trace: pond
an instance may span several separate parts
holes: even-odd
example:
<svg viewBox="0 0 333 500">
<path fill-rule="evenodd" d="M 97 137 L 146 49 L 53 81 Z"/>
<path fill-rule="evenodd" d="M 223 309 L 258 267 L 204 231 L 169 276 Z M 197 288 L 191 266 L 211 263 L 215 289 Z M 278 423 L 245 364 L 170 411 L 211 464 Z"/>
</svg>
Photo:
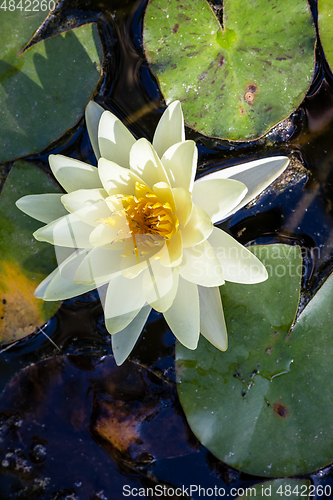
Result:
<svg viewBox="0 0 333 500">
<path fill-rule="evenodd" d="M 271 157 L 287 156 L 291 162 L 285 171 L 248 204 L 217 226 L 263 259 L 269 273 L 268 285 L 222 285 L 221 290 L 229 336 L 229 349 L 218 358 L 208 341 L 200 340 L 198 350 L 190 351 L 178 343 L 162 314 L 152 309 L 140 338 L 124 364 L 116 366 L 103 312 L 105 289 L 93 290 L 56 304 L 34 305 L 33 289 L 57 264 L 49 245 L 34 242 L 31 234 L 40 226 L 23 219 L 13 204 L 22 195 L 61 190 L 49 167 L 49 154 L 60 154 L 97 166 L 82 110 L 91 98 L 118 117 L 137 138 L 153 139 L 155 128 L 165 109 L 163 71 L 160 82 L 151 69 L 156 69 L 142 38 L 148 1 L 112 0 L 61 0 L 31 42 L 56 39 L 64 32 L 77 31 L 81 46 L 67 37 L 31 57 L 39 78 L 8 80 L 18 72 L 16 59 L 0 61 L 5 100 L 1 101 L 6 122 L 0 122 L 4 150 L 0 172 L 1 320 L 0 380 L 2 393 L 0 407 L 0 499 L 115 500 L 123 498 L 211 498 L 247 496 L 246 488 L 256 488 L 254 498 L 269 496 L 276 498 L 307 496 L 333 498 L 333 429 L 330 416 L 333 403 L 331 384 L 331 320 L 332 303 L 333 195 L 333 76 L 318 36 L 318 2 L 311 0 L 309 9 L 316 31 L 315 61 L 311 62 L 309 82 L 305 86 L 299 69 L 300 103 L 255 138 L 236 139 L 197 130 L 184 101 L 186 138 L 195 141 L 198 149 L 197 179 L 245 162 Z M 35 28 L 22 29 L 23 49 L 54 4 L 39 9 Z M 221 23 L 228 4 L 216 0 L 209 6 Z M 9 6 L 0 12 L 1 27 L 11 12 Z M 214 94 L 209 105 L 218 115 L 220 106 Z M 55 130 L 43 125 L 58 116 Z M 65 68 L 61 86 L 52 83 Z M 251 105 L 254 90 L 251 86 L 246 95 Z M 219 45 L 233 43 L 232 33 Z M 83 45 L 93 61 L 84 60 Z M 34 116 L 39 101 L 44 112 Z M 13 42 L 6 28 L 3 40 Z M 182 33 L 174 23 L 171 33 Z M 23 12 L 15 3 L 15 15 Z M 25 115 L 31 107 L 33 120 Z M 226 128 L 233 129 L 228 115 Z M 277 272 L 290 266 L 287 274 Z M 54 86 L 54 94 L 44 91 Z"/>
</svg>

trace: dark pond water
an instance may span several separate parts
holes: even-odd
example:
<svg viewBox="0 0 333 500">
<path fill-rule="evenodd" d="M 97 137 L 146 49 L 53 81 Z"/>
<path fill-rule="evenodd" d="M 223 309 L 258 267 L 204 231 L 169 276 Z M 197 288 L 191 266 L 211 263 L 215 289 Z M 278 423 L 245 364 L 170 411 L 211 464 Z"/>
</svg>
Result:
<svg viewBox="0 0 333 500">
<path fill-rule="evenodd" d="M 198 443 L 187 424 L 176 395 L 174 365 L 174 338 L 161 315 L 153 312 L 139 342 L 128 361 L 120 368 L 115 367 L 111 354 L 110 339 L 105 329 L 102 310 L 97 293 L 92 292 L 82 297 L 65 301 L 58 312 L 43 329 L 12 345 L 4 347 L 0 354 L 0 387 L 5 390 L 0 403 L 0 499 L 107 500 L 123 498 L 124 487 L 135 488 L 160 486 L 181 487 L 199 483 L 204 488 L 244 488 L 264 479 L 239 472 L 222 463 Z M 284 179 L 263 193 L 255 205 L 243 209 L 222 226 L 243 244 L 282 242 L 302 247 L 306 268 L 302 286 L 302 308 L 332 270 L 333 218 L 333 145 L 332 136 L 333 114 L 333 78 L 317 45 L 315 79 L 301 107 L 285 122 L 274 130 L 264 139 L 244 144 L 213 140 L 187 129 L 187 137 L 196 139 L 199 150 L 199 175 L 243 161 L 271 155 L 286 154 L 292 158 L 297 169 L 288 171 Z M 151 139 L 157 122 L 165 106 L 156 81 L 150 72 L 142 47 L 142 22 L 146 2 L 141 0 L 77 1 L 68 0 L 61 3 L 54 19 L 41 36 L 46 36 L 55 30 L 62 31 L 73 18 L 78 25 L 91 19 L 98 22 L 105 52 L 104 75 L 95 97 L 96 101 L 119 116 L 136 136 Z M 38 157 L 29 159 L 48 170 L 47 158 L 50 153 L 60 153 L 95 163 L 83 119 L 74 130 Z M 332 467 L 308 476 L 315 484 L 333 484 Z M 316 1 L 310 5 L 316 20 Z M 148 494 L 140 498 L 158 498 Z M 159 498 L 173 498 L 162 494 Z"/>
</svg>

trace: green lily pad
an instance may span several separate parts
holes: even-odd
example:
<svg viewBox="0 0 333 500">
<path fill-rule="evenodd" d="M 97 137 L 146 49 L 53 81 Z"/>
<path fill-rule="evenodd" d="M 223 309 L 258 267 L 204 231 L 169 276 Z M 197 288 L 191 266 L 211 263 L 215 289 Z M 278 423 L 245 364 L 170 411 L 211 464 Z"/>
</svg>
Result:
<svg viewBox="0 0 333 500">
<path fill-rule="evenodd" d="M 45 302 L 34 297 L 34 291 L 37 286 L 57 265 L 54 248 L 50 245 L 36 241 L 31 234 L 43 224 L 22 213 L 15 205 L 16 200 L 25 195 L 47 192 L 59 193 L 59 189 L 46 173 L 32 165 L 22 161 L 17 161 L 13 166 L 8 176 L 0 196 L 0 342 L 2 343 L 21 338 L 31 333 L 38 327 L 42 326 L 56 311 L 60 307 L 58 302 Z"/>
<path fill-rule="evenodd" d="M 331 71 L 333 71 L 333 0 L 318 0 L 318 26 L 320 38 L 322 45 L 328 64 L 330 65 Z"/>
<path fill-rule="evenodd" d="M 289 479 L 278 479 L 256 484 L 246 489 L 244 495 L 237 497 L 237 500 L 244 500 L 250 497 L 253 499 L 269 498 L 271 500 L 280 500 L 284 498 L 294 499 L 303 498 L 308 498 L 312 488 L 314 488 L 312 494 L 318 490 L 315 487 L 310 485 L 310 480 Z M 324 492 L 324 487 L 319 487 L 320 489 Z M 326 491 L 328 492 L 332 491 L 327 488 Z"/>
<path fill-rule="evenodd" d="M 147 8 L 144 25 L 144 43 L 147 57 L 154 73 L 158 78 L 161 89 L 167 102 L 179 99 L 182 103 L 186 123 L 203 134 L 234 140 L 251 140 L 262 135 L 294 111 L 304 98 L 313 77 L 315 37 L 311 14 L 306 0 L 223 0 L 223 30 L 206 0 L 151 0 Z"/>
<path fill-rule="evenodd" d="M 39 152 L 44 149 L 53 141 L 60 137 L 82 117 L 85 105 L 89 100 L 101 75 L 101 67 L 102 51 L 96 25 L 92 24 L 81 27 L 38 43 L 22 53 L 23 49 L 45 17 L 45 12 L 39 11 L 32 13 L 17 10 L 4 12 L 0 18 L 0 41 L 1 45 L 0 68 L 0 133 L 2 140 L 2 146 L 0 152 L 0 161 L 6 161 Z"/>
<path fill-rule="evenodd" d="M 232 466 L 250 473 L 265 476 L 286 476 L 310 472 L 333 462 L 333 425 L 331 416 L 333 411 L 332 385 L 333 371 L 332 357 L 333 353 L 332 321 L 333 301 L 333 274 L 329 278 L 302 312 L 293 327 L 294 318 L 299 304 L 300 276 L 302 267 L 299 248 L 281 245 L 257 247 L 256 254 L 265 264 L 270 276 L 266 282 L 255 285 L 243 285 L 228 283 L 221 288 L 221 292 L 229 335 L 229 349 L 221 353 L 202 337 L 196 351 L 190 351 L 181 345 L 177 345 L 178 390 L 181 402 L 192 430 L 203 444 L 217 457 Z"/>
</svg>

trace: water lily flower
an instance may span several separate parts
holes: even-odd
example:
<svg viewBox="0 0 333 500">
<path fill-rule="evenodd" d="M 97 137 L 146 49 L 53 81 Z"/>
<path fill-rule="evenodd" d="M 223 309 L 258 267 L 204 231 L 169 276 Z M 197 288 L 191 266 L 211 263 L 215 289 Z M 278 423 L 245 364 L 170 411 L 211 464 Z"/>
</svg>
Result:
<svg viewBox="0 0 333 500">
<path fill-rule="evenodd" d="M 35 296 L 47 300 L 61 300 L 76 296 L 107 284 L 104 308 L 106 326 L 111 335 L 113 350 L 117 364 L 123 363 L 135 345 L 152 308 L 163 314 L 170 328 L 180 342 L 190 349 L 196 349 L 200 332 L 219 350 L 227 350 L 227 334 L 219 288 L 225 281 L 252 284 L 268 279 L 266 269 L 256 257 L 227 233 L 214 226 L 252 199 L 284 170 L 288 163 L 286 157 L 272 157 L 224 169 L 194 182 L 197 168 L 197 148 L 195 142 L 185 139 L 184 122 L 180 102 L 169 104 L 157 125 L 152 144 L 144 138 L 136 140 L 118 118 L 91 101 L 86 108 L 86 121 L 93 149 L 98 160 L 98 168 L 80 161 L 60 155 L 51 155 L 49 159 L 52 172 L 67 194 L 48 194 L 27 196 L 20 199 L 16 205 L 25 213 L 46 224 L 34 233 L 35 239 L 55 245 L 59 266 L 37 288 Z"/>
</svg>

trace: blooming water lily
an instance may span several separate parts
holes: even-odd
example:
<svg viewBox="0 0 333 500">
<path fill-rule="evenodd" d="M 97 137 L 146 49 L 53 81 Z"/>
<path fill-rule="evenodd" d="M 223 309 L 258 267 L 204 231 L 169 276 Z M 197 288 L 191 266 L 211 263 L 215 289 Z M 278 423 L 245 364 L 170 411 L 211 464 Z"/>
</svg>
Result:
<svg viewBox="0 0 333 500">
<path fill-rule="evenodd" d="M 55 244 L 59 267 L 38 286 L 35 296 L 47 300 L 60 300 L 70 298 L 107 284 L 104 308 L 106 326 L 111 335 L 113 351 L 118 365 L 125 360 L 135 345 L 152 308 L 163 314 L 170 328 L 180 342 L 190 349 L 196 349 L 200 332 L 219 350 L 227 350 L 227 335 L 219 288 L 226 281 L 253 284 L 267 279 L 266 269 L 254 255 L 228 234 L 212 225 L 230 215 L 254 197 L 282 172 L 289 162 L 286 157 L 272 157 L 224 169 L 194 182 L 197 168 L 197 148 L 195 142 L 185 139 L 184 122 L 180 102 L 174 102 L 166 109 L 157 126 L 152 144 L 143 138 L 136 140 L 118 118 L 91 101 L 86 110 L 87 126 L 93 148 L 98 161 L 98 168 L 80 161 L 60 155 L 51 155 L 49 159 L 52 172 L 67 194 L 48 194 L 27 196 L 18 200 L 17 205 L 22 211 L 46 224 L 34 233 L 35 239 Z"/>
</svg>

